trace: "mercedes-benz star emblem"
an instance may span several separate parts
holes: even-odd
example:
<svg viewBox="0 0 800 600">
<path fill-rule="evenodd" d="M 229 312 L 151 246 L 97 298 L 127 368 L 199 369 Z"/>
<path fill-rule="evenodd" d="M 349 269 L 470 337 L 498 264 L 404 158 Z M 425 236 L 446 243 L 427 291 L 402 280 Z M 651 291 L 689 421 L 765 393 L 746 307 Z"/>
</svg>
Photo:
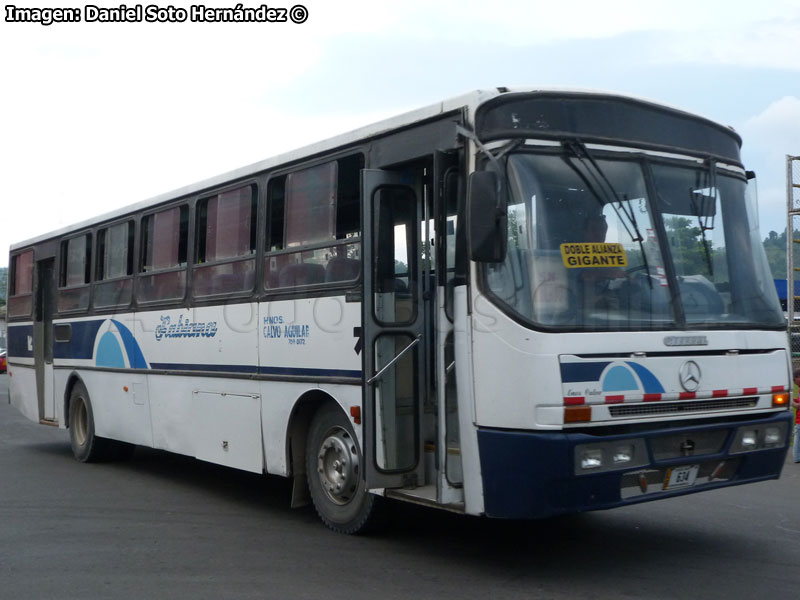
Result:
<svg viewBox="0 0 800 600">
<path fill-rule="evenodd" d="M 680 382 L 683 388 L 688 392 L 694 392 L 700 387 L 701 371 L 697 363 L 691 360 L 684 363 L 681 367 L 679 373 Z"/>
</svg>

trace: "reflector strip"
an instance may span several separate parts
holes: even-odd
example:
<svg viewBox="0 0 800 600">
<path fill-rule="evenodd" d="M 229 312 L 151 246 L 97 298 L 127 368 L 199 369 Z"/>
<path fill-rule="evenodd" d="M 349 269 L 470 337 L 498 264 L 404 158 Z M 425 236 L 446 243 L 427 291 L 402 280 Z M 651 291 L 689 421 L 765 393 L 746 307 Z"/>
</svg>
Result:
<svg viewBox="0 0 800 600">
<path fill-rule="evenodd" d="M 693 392 L 651 393 L 613 394 L 606 395 L 600 394 L 593 396 L 575 396 L 562 398 L 565 406 L 604 404 L 612 404 L 685 400 L 696 400 L 716 398 L 732 398 L 770 394 L 783 392 L 786 388 L 785 386 L 772 386 L 763 388 L 749 387 L 738 389 L 722 389 Z"/>
<path fill-rule="evenodd" d="M 581 405 L 585 404 L 585 397 L 564 397 L 564 406 L 570 406 Z"/>
</svg>

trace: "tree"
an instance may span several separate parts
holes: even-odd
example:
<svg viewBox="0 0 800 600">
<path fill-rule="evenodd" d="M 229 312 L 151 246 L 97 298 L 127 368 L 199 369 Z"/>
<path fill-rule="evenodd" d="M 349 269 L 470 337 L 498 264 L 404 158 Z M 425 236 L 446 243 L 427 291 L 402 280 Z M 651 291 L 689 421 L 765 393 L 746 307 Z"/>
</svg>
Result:
<svg viewBox="0 0 800 600">
<path fill-rule="evenodd" d="M 774 231 L 770 231 L 762 243 L 765 250 L 772 275 L 774 279 L 787 279 L 786 230 L 779 234 Z M 795 268 L 800 267 L 800 244 L 793 244 L 794 248 L 793 253 L 793 257 Z M 794 230 L 793 235 L 793 239 L 800 239 L 800 230 Z M 797 279 L 798 273 L 795 273 L 795 279 Z"/>
<path fill-rule="evenodd" d="M 701 228 L 695 221 L 686 217 L 675 216 L 665 219 L 665 224 L 677 273 L 689 275 L 696 274 L 712 275 L 709 265 L 709 258 L 713 259 L 714 253 L 711 236 L 708 232 L 704 243 Z"/>
<path fill-rule="evenodd" d="M 5 268 L 0 268 L 0 307 L 4 307 L 6 303 L 7 291 L 7 267 L 3 267 Z"/>
</svg>

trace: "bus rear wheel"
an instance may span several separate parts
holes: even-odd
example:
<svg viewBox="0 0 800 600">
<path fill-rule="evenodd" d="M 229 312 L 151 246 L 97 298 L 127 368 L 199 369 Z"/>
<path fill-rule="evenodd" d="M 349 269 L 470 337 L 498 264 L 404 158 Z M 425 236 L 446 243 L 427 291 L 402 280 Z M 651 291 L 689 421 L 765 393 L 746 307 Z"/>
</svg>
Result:
<svg viewBox="0 0 800 600">
<path fill-rule="evenodd" d="M 363 478 L 361 452 L 349 420 L 338 407 L 330 405 L 321 408 L 313 418 L 307 439 L 306 456 L 306 473 L 311 499 L 320 518 L 329 528 L 337 532 L 348 534 L 364 533 L 374 524 L 378 497 L 367 492 Z"/>
<path fill-rule="evenodd" d="M 83 383 L 77 382 L 73 388 L 70 396 L 68 421 L 69 425 L 71 448 L 76 459 L 81 462 L 97 462 L 111 460 L 123 460 L 131 457 L 135 448 L 132 444 L 112 440 L 96 436 L 95 431 L 93 412 L 89 395 Z"/>
</svg>

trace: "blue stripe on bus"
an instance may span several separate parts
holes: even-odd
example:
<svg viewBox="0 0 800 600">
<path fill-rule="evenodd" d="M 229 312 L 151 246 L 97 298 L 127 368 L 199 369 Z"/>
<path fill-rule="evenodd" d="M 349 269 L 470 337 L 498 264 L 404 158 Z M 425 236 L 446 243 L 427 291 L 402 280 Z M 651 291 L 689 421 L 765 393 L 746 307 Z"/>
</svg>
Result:
<svg viewBox="0 0 800 600">
<path fill-rule="evenodd" d="M 359 370 L 327 369 L 301 368 L 280 367 L 259 367 L 259 374 L 268 375 L 288 375 L 303 376 L 326 377 L 334 377 L 361 378 L 363 373 Z"/>
<path fill-rule="evenodd" d="M 157 370 L 211 372 L 282 376 L 362 378 L 361 370 L 302 368 L 247 365 L 232 365 L 185 363 L 152 363 L 148 367 Z M 107 319 L 70 322 L 71 332 L 69 341 L 54 341 L 54 358 L 63 359 L 92 359 L 97 333 Z M 148 369 L 147 362 L 132 332 L 118 320 L 111 319 L 121 337 L 131 369 Z M 8 329 L 9 355 L 13 357 L 33 357 L 33 351 L 28 351 L 28 335 L 33 340 L 33 325 L 18 326 L 10 325 Z M 98 364 L 98 366 L 113 366 L 109 364 Z"/>
<path fill-rule="evenodd" d="M 311 377 L 334 377 L 361 378 L 362 372 L 357 370 L 277 367 L 261 367 L 254 365 L 231 365 L 184 363 L 151 363 L 149 367 L 155 370 L 196 371 L 231 373 L 240 373 L 266 375 L 300 376 Z"/>
<path fill-rule="evenodd" d="M 76 359 L 89 359 L 93 358 L 94 347 L 97 333 L 99 329 L 105 321 L 105 319 L 97 319 L 99 320 L 81 321 L 74 321 L 69 323 L 71 330 L 70 340 L 66 341 L 60 341 L 54 340 L 53 349 L 54 358 L 63 359 L 67 358 Z"/>
<path fill-rule="evenodd" d="M 560 363 L 562 383 L 581 382 L 590 382 L 599 381 L 601 375 L 603 371 L 611 362 L 602 362 Z"/>
<path fill-rule="evenodd" d="M 150 362 L 150 369 L 161 370 L 192 371 L 222 372 L 239 373 L 248 373 L 253 374 L 257 373 L 258 367 L 253 365 L 232 365 L 210 364 L 188 363 L 158 363 Z"/>
<path fill-rule="evenodd" d="M 33 340 L 34 332 L 33 325 L 17 325 L 9 324 L 7 329 L 8 357 L 13 358 L 31 358 L 34 356 L 33 349 Z M 31 345 L 29 350 L 28 341 L 29 337 L 31 341 Z"/>
<path fill-rule="evenodd" d="M 626 361 L 626 364 L 630 366 L 636 373 L 643 385 L 645 393 L 665 393 L 665 389 L 653 373 L 643 366 L 633 362 Z"/>
<path fill-rule="evenodd" d="M 139 346 L 135 339 L 134 335 L 127 327 L 117 320 L 112 319 L 112 322 L 116 327 L 122 339 L 128 357 L 129 363 L 131 368 L 147 368 L 147 363 Z"/>
</svg>

